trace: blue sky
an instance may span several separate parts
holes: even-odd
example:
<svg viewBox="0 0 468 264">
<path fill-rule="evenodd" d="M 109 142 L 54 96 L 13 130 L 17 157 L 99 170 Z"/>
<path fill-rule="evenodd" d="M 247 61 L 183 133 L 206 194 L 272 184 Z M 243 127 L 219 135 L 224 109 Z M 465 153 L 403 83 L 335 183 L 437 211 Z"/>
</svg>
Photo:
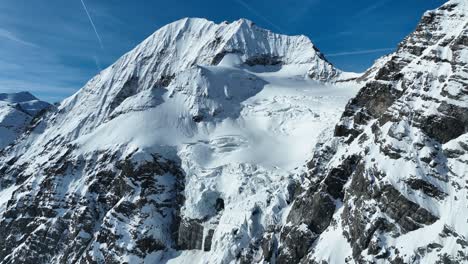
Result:
<svg viewBox="0 0 468 264">
<path fill-rule="evenodd" d="M 413 30 L 425 10 L 436 8 L 444 2 L 439 0 L 360 0 L 353 1 L 307 0 L 291 0 L 287 1 L 269 0 L 202 0 L 198 1 L 180 0 L 161 1 L 157 0 L 2 0 L 0 4 L 0 92 L 12 92 L 28 90 L 42 99 L 54 102 L 71 95 L 102 69 L 108 66 L 159 28 L 171 22 L 184 17 L 202 17 L 218 22 L 248 18 L 258 25 L 278 32 L 292 35 L 301 34 L 307 35 L 326 56 L 333 63 L 340 69 L 359 72 L 369 67 L 375 59 L 389 52 L 408 34 Z M 82 1 L 87 8 L 88 15 L 83 7 Z M 89 15 L 94 23 L 94 27 L 90 22 Z"/>
</svg>

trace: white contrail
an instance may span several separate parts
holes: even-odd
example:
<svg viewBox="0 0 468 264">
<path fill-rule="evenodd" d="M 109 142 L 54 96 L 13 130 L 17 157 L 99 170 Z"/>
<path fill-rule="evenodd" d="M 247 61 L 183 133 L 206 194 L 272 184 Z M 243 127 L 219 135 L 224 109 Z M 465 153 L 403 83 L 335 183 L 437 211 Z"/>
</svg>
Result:
<svg viewBox="0 0 468 264">
<path fill-rule="evenodd" d="M 266 17 L 262 15 L 262 14 L 258 12 L 248 4 L 242 0 L 234 0 L 241 5 L 249 11 L 254 15 L 258 17 L 266 22 L 280 32 L 278 33 L 282 33 L 284 32 L 281 27 L 278 26 Z"/>
<path fill-rule="evenodd" d="M 361 10 L 352 16 L 355 17 L 359 17 L 364 16 L 376 10 L 389 2 L 389 0 L 384 0 L 376 2 L 375 3 Z"/>
<path fill-rule="evenodd" d="M 84 0 L 81 0 L 82 5 L 86 13 L 93 28 L 100 45 L 103 50 L 104 48 L 104 47 L 100 36 L 94 23 L 92 19 L 84 2 Z"/>
<path fill-rule="evenodd" d="M 325 54 L 327 58 L 328 57 L 333 57 L 350 55 L 367 54 L 373 53 L 387 51 L 391 51 L 395 49 L 393 48 L 382 48 L 380 49 L 371 49 L 367 50 L 351 51 L 342 52 L 330 54 Z"/>
<path fill-rule="evenodd" d="M 0 28 L 0 38 L 4 38 L 24 45 L 38 48 L 39 46 L 31 42 L 29 42 L 20 38 L 10 31 L 6 30 L 7 29 Z"/>
</svg>

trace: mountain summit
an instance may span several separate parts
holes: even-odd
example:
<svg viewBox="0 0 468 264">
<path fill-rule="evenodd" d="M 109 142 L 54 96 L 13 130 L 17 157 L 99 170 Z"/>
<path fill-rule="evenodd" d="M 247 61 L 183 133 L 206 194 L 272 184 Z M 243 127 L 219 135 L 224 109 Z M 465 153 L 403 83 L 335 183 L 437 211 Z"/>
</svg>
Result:
<svg viewBox="0 0 468 264">
<path fill-rule="evenodd" d="M 73 116 L 88 116 L 92 113 L 82 113 L 93 111 L 97 104 L 99 111 L 90 119 L 82 120 L 85 126 L 95 127 L 112 115 L 118 115 L 116 110 L 124 101 L 136 96 L 164 89 L 172 83 L 173 79 L 184 74 L 198 65 L 211 66 L 218 65 L 227 54 L 237 56 L 242 64 L 247 67 L 278 67 L 292 65 L 301 65 L 307 68 L 307 75 L 312 79 L 322 81 L 332 81 L 341 73 L 328 62 L 306 36 L 289 36 L 277 34 L 256 26 L 250 21 L 243 19 L 230 23 L 216 24 L 205 19 L 195 18 L 186 18 L 170 24 L 161 28 L 130 52 L 126 54 L 110 67 L 94 78 L 81 90 L 62 104 L 62 109 L 71 110 Z"/>
</svg>

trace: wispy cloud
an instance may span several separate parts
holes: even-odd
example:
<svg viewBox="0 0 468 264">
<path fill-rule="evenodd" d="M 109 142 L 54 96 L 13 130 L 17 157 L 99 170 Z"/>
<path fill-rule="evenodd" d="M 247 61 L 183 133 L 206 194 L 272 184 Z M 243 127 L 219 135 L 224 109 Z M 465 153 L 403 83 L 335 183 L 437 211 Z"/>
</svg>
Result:
<svg viewBox="0 0 468 264">
<path fill-rule="evenodd" d="M 293 12 L 289 17 L 288 21 L 290 22 L 288 23 L 294 23 L 298 21 L 303 18 L 306 14 L 310 12 L 313 7 L 317 4 L 318 4 L 319 0 L 308 0 L 304 1 L 303 0 L 299 1 L 299 6 L 295 7 Z M 286 4 L 290 4 L 289 0 Z"/>
<path fill-rule="evenodd" d="M 2 28 L 0 28 L 0 38 L 4 38 L 17 43 L 27 46 L 33 47 L 37 47 L 39 46 L 35 44 L 22 39 L 16 35 L 12 32 Z"/>
<path fill-rule="evenodd" d="M 19 8 L 17 0 L 6 0 L 0 6 L 0 92 L 30 91 L 40 98 L 50 101 L 55 101 L 69 96 L 84 85 L 89 79 L 111 63 L 119 56 L 134 44 L 127 34 L 122 34 L 123 30 L 128 32 L 131 28 L 112 13 L 107 5 L 97 2 L 90 6 L 90 2 L 78 0 L 73 4 L 63 4 L 58 0 L 53 1 L 58 3 L 37 13 L 36 11 L 44 6 L 39 1 L 33 1 L 23 8 Z M 119 45 L 109 46 L 102 50 L 102 40 L 119 40 Z M 99 44 L 95 40 L 98 36 Z M 90 25 L 92 18 L 94 23 Z"/>
<path fill-rule="evenodd" d="M 104 48 L 103 43 L 101 38 L 98 32 L 94 22 L 89 12 L 87 7 L 84 2 L 84 0 L 81 0 L 82 5 L 84 10 L 85 11 L 95 33 L 100 45 L 103 50 Z"/>
<path fill-rule="evenodd" d="M 390 1 L 388 0 L 379 0 L 381 1 L 377 1 L 370 5 L 357 12 L 353 17 L 359 17 L 364 16 L 376 10 Z"/>
<path fill-rule="evenodd" d="M 259 18 L 263 20 L 271 26 L 276 30 L 280 32 L 280 33 L 284 32 L 284 30 L 276 24 L 256 10 L 248 4 L 242 0 L 234 0 L 246 9 L 251 13 Z"/>
<path fill-rule="evenodd" d="M 353 35 L 355 33 L 352 31 L 341 31 L 339 32 L 327 35 L 320 36 L 312 39 L 314 42 L 319 41 L 326 40 L 335 39 L 347 36 Z"/>
<path fill-rule="evenodd" d="M 50 101 L 56 101 L 57 97 L 65 98 L 81 87 L 90 74 L 91 70 L 71 66 L 67 64 L 67 61 L 56 55 L 54 51 L 46 48 L 22 49 L 13 49 L 4 51 L 0 49 L 0 69 L 1 73 L 0 82 L 0 92 L 10 92 L 29 91 L 41 98 Z"/>
<path fill-rule="evenodd" d="M 381 48 L 379 49 L 372 49 L 353 51 L 347 51 L 329 54 L 326 54 L 327 57 L 331 57 L 346 56 L 351 55 L 368 54 L 382 52 L 386 52 L 394 50 L 394 48 Z"/>
</svg>

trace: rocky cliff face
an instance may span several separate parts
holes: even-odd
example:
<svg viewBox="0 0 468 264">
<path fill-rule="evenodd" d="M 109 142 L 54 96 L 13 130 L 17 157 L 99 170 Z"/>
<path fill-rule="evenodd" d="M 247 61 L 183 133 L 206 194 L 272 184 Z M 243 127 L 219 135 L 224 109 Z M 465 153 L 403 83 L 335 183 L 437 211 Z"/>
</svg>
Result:
<svg viewBox="0 0 468 264">
<path fill-rule="evenodd" d="M 468 189 L 466 177 L 468 173 L 468 6 L 465 1 L 450 1 L 438 9 L 425 13 L 415 31 L 400 44 L 396 52 L 382 59 L 360 79 L 367 79 L 367 83 L 348 104 L 334 132 L 334 138 L 319 145 L 309 165 L 310 186 L 295 199 L 286 224 L 282 229 L 278 263 L 321 263 L 324 259 L 330 263 L 338 263 L 344 260 L 361 263 L 467 263 Z M 307 241 L 307 246 L 299 245 L 294 241 Z"/>
</svg>

